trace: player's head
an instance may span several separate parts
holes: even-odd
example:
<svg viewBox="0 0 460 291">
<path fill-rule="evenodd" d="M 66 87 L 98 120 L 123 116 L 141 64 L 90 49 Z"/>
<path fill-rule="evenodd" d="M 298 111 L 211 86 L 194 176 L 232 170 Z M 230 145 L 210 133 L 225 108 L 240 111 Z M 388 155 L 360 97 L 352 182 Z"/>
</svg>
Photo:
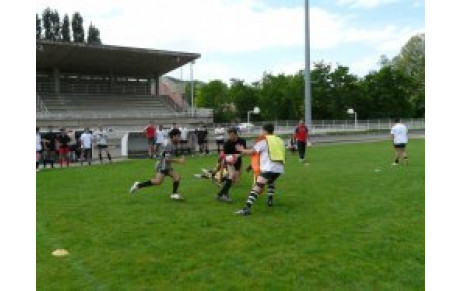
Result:
<svg viewBox="0 0 460 291">
<path fill-rule="evenodd" d="M 271 123 L 267 123 L 263 125 L 263 129 L 262 129 L 264 134 L 268 134 L 270 135 L 274 133 L 274 125 Z"/>
<path fill-rule="evenodd" d="M 53 130 L 53 126 L 49 125 L 48 128 L 49 131 L 51 132 Z"/>
<path fill-rule="evenodd" d="M 399 118 L 395 118 L 394 121 L 394 123 L 400 123 L 401 121 L 401 119 Z"/>
<path fill-rule="evenodd" d="M 63 128 L 60 128 L 60 130 L 61 134 L 65 134 L 65 128 L 61 127 Z"/>
<path fill-rule="evenodd" d="M 39 127 L 36 127 L 36 133 L 39 133 Z"/>
<path fill-rule="evenodd" d="M 230 127 L 227 131 L 228 135 L 230 140 L 234 141 L 238 138 L 238 134 L 237 129 L 236 127 Z"/>
<path fill-rule="evenodd" d="M 90 132 L 89 131 L 89 127 L 86 127 L 85 130 L 86 133 Z"/>
<path fill-rule="evenodd" d="M 160 123 L 159 128 L 160 131 L 161 129 L 162 131 L 163 127 Z"/>
<path fill-rule="evenodd" d="M 299 120 L 299 125 L 305 125 L 305 123 L 303 119 Z"/>
<path fill-rule="evenodd" d="M 181 138 L 181 131 L 177 128 L 173 128 L 169 133 L 168 135 L 170 139 L 173 143 L 176 143 L 180 142 Z"/>
<path fill-rule="evenodd" d="M 98 127 L 101 132 L 103 130 L 103 126 L 100 124 L 99 123 Z"/>
</svg>

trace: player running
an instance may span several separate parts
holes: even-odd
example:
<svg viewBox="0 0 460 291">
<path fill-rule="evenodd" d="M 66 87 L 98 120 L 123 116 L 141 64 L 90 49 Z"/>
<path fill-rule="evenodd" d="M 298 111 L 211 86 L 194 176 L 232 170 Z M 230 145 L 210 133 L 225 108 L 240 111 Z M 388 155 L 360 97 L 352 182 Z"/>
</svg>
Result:
<svg viewBox="0 0 460 291">
<path fill-rule="evenodd" d="M 165 145 L 160 156 L 155 168 L 157 172 L 155 178 L 142 182 L 135 182 L 128 192 L 133 193 L 141 188 L 158 185 L 161 185 L 163 180 L 165 176 L 170 176 L 173 180 L 173 192 L 170 197 L 171 199 L 176 200 L 183 200 L 183 198 L 178 192 L 179 185 L 180 181 L 180 177 L 179 173 L 175 172 L 172 167 L 172 163 L 176 163 L 185 164 L 185 158 L 174 158 L 173 156 L 177 154 L 178 149 L 181 139 L 181 133 L 179 129 L 175 128 L 169 132 L 169 136 L 170 140 Z"/>
<path fill-rule="evenodd" d="M 259 138 L 252 149 L 244 149 L 241 145 L 237 145 L 235 148 L 243 154 L 248 155 L 260 154 L 260 174 L 257 178 L 255 185 L 252 188 L 248 198 L 246 204 L 242 209 L 237 211 L 236 214 L 246 216 L 251 214 L 251 207 L 266 184 L 268 185 L 268 189 L 267 193 L 269 198 L 268 205 L 273 206 L 273 197 L 275 186 L 275 182 L 280 175 L 284 172 L 285 156 L 285 148 L 283 140 L 274 134 L 274 125 L 270 123 L 263 125 L 263 138 Z"/>
</svg>

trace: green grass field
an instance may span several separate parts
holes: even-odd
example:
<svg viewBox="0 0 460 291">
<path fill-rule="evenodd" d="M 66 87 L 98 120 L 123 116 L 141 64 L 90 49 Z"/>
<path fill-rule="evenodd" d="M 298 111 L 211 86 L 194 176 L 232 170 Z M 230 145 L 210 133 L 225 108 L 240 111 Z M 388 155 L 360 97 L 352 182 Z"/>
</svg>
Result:
<svg viewBox="0 0 460 291">
<path fill-rule="evenodd" d="M 183 203 L 169 200 L 172 184 L 169 179 L 161 186 L 142 189 L 132 196 L 127 191 L 134 181 L 144 181 L 153 174 L 152 160 L 127 161 L 110 165 L 41 171 L 37 173 L 37 206 L 36 276 L 37 290 L 424 290 L 425 256 L 424 199 L 425 169 L 425 140 L 412 140 L 409 145 L 410 165 L 392 167 L 393 152 L 389 141 L 385 142 L 310 147 L 308 151 L 309 166 L 301 165 L 296 157 L 288 154 L 286 172 L 278 181 L 274 208 L 267 208 L 265 195 L 257 200 L 250 217 L 241 217 L 233 214 L 245 203 L 253 177 L 246 174 L 241 182 L 230 189 L 234 203 L 224 204 L 215 200 L 218 187 L 205 180 L 192 178 L 201 168 L 212 166 L 216 157 L 201 157 L 189 158 L 185 165 L 174 166 L 182 175 L 180 192 L 186 199 Z M 66 257 L 53 257 L 50 252 L 59 248 L 67 249 L 71 254 Z"/>
</svg>

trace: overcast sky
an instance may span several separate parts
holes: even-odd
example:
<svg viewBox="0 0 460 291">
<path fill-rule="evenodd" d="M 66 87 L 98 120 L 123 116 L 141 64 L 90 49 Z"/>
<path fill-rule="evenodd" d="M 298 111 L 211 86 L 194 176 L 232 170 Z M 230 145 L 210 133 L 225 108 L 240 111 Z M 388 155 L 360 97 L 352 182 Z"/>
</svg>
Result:
<svg viewBox="0 0 460 291">
<path fill-rule="evenodd" d="M 231 78 L 243 79 L 248 82 L 260 80 L 264 72 L 293 74 L 304 68 L 304 0 L 202 0 L 198 1 L 182 0 L 107 0 L 103 1 L 87 0 L 38 0 L 36 10 L 40 14 L 48 6 L 59 11 L 61 18 L 65 12 L 70 15 L 77 10 L 83 15 L 85 28 L 91 22 L 100 29 L 102 42 L 106 44 L 200 53 L 201 57 L 194 66 L 194 78 L 204 81 L 220 79 L 226 82 Z M 376 68 L 381 55 L 392 57 L 398 53 L 402 45 L 413 35 L 425 32 L 425 3 L 421 0 L 310 0 L 311 42 L 311 62 L 326 61 L 334 65 L 338 63 L 350 67 L 351 72 L 361 76 Z M 182 71 L 182 79 L 190 79 L 190 68 L 187 64 Z M 181 70 L 176 70 L 168 75 L 181 78 Z"/>
</svg>

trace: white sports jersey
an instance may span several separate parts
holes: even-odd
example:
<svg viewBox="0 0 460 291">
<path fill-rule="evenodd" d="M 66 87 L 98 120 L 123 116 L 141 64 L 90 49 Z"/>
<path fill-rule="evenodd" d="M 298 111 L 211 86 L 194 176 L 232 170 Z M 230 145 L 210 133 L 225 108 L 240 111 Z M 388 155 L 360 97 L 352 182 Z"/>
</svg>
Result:
<svg viewBox="0 0 460 291">
<path fill-rule="evenodd" d="M 41 141 L 41 137 L 40 133 L 36 133 L 36 151 L 41 151 L 42 149 Z"/>
<path fill-rule="evenodd" d="M 90 149 L 92 146 L 92 135 L 93 134 L 84 132 L 80 137 L 80 138 L 83 148 L 88 149 Z"/>
<path fill-rule="evenodd" d="M 105 130 L 99 131 L 101 130 L 98 130 L 93 133 L 93 137 L 95 138 L 97 146 L 98 145 L 107 145 L 107 139 L 108 135 L 106 131 Z"/>
<path fill-rule="evenodd" d="M 258 141 L 254 146 L 254 150 L 259 153 L 260 153 L 260 166 L 261 172 L 266 172 L 283 173 L 284 171 L 284 166 L 282 163 L 276 162 L 271 161 L 269 154 L 267 142 L 265 139 Z"/>
<path fill-rule="evenodd" d="M 188 140 L 187 136 L 188 132 L 188 129 L 184 127 L 185 128 L 180 128 L 181 134 L 181 140 Z"/>
<path fill-rule="evenodd" d="M 164 145 L 166 141 L 167 132 L 163 129 L 164 130 L 157 130 L 156 135 L 156 143 L 158 144 L 162 144 Z"/>
<path fill-rule="evenodd" d="M 394 144 L 406 144 L 408 141 L 408 131 L 407 127 L 404 124 L 400 123 L 396 123 L 391 129 L 391 134 L 393 135 L 394 139 Z"/>
<path fill-rule="evenodd" d="M 221 128 L 216 128 L 214 132 L 216 136 L 217 141 L 218 140 L 222 140 L 224 139 L 225 129 L 220 127 Z"/>
</svg>

